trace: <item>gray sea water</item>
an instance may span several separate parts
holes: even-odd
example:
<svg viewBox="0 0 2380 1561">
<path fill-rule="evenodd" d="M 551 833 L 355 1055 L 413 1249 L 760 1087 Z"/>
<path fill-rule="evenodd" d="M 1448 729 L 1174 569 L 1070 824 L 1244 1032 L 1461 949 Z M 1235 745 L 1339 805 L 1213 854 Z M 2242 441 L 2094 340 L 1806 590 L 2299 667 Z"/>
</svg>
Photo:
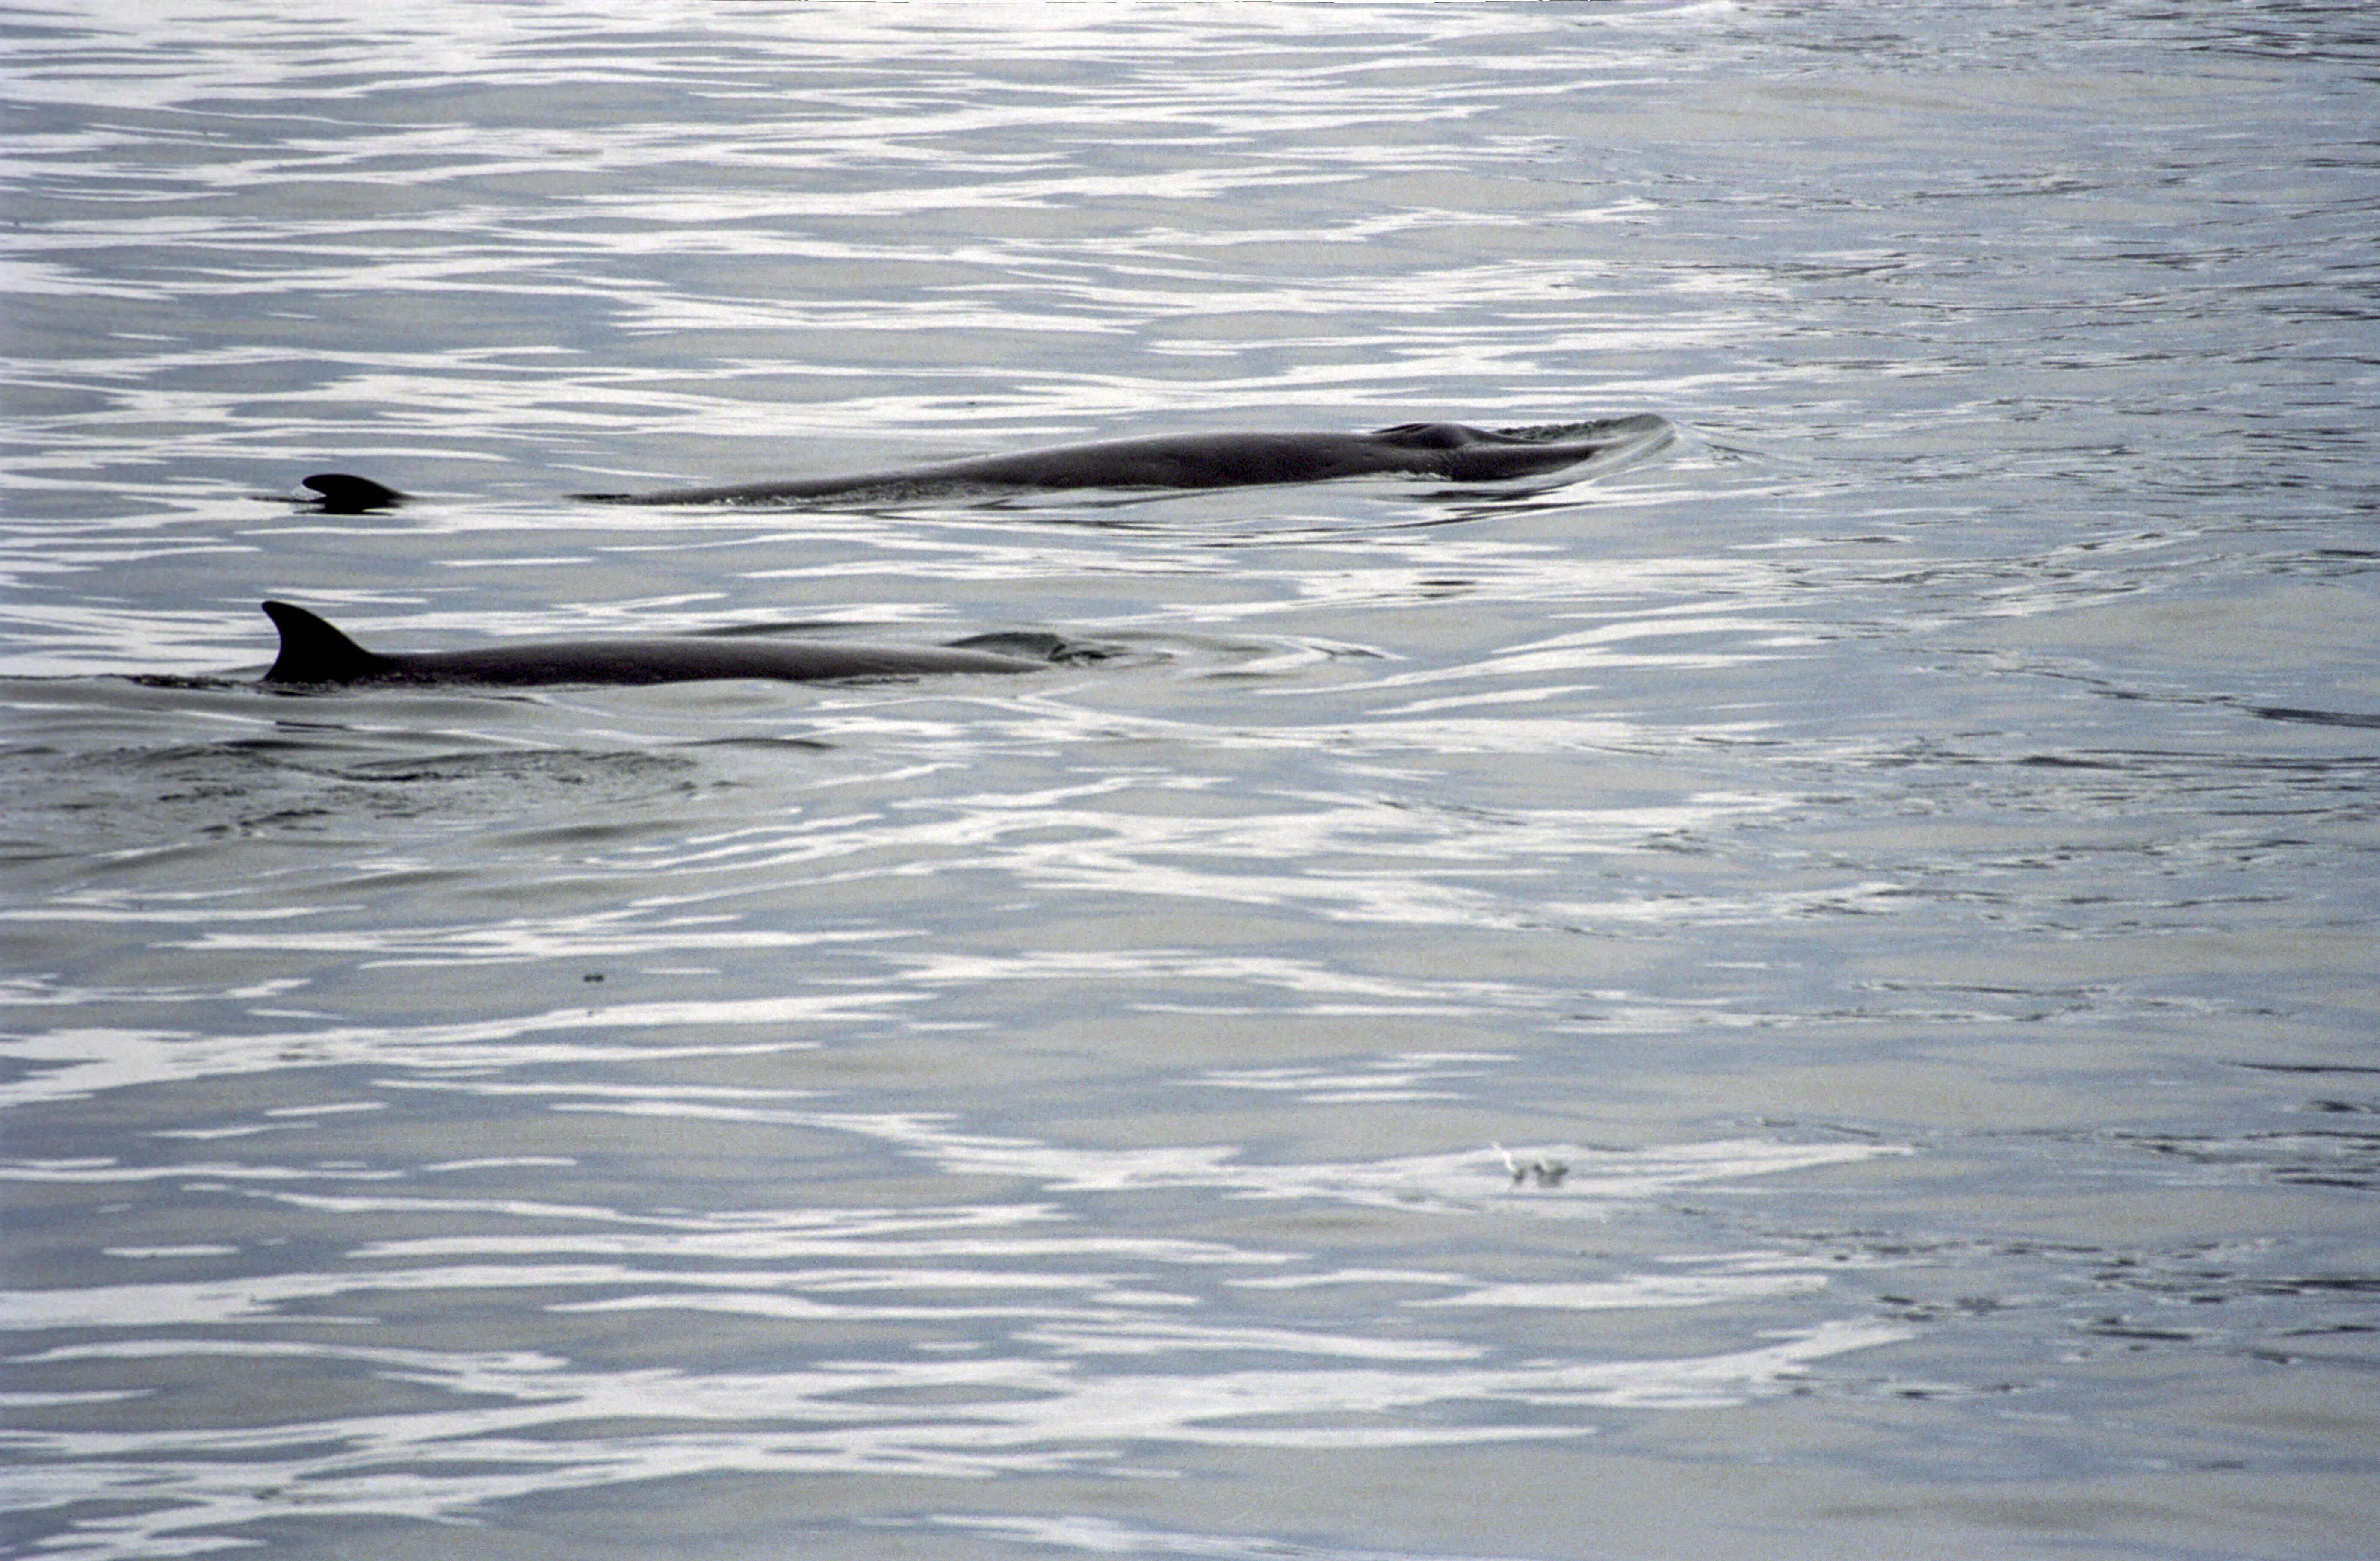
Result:
<svg viewBox="0 0 2380 1561">
<path fill-rule="evenodd" d="M 7 97 L 0 629 L 6 1553 L 38 1557 L 1334 1557 L 1334 1561 L 2343 1557 L 2372 1553 L 2379 1325 L 2380 839 L 2379 47 L 2365 6 L 2235 0 L 1789 4 L 868 5 L 84 0 L 1 12 Z M 948 495 L 789 508 L 615 509 L 573 490 L 807 476 L 1135 433 L 1452 420 L 1500 428 L 1650 413 L 1676 438 L 1613 468 L 1483 490 L 1395 477 L 1223 491 Z M 1017 679 L 263 693 L 268 596 L 310 605 L 383 649 L 749 625 L 904 642 L 1047 630 L 1115 653 Z M 400 511 L 330 516 L 286 496 L 321 470 L 362 471 L 419 496 Z"/>
</svg>

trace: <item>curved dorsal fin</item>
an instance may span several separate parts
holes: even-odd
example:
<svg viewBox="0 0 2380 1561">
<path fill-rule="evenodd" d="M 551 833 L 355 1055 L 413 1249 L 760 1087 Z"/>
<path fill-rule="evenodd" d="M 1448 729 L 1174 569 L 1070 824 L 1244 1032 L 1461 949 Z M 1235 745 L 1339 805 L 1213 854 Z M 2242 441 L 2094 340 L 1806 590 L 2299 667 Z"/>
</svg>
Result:
<svg viewBox="0 0 2380 1561">
<path fill-rule="evenodd" d="M 314 613 L 287 603 L 267 599 L 261 608 L 273 620 L 281 635 L 279 655 L 262 680 L 269 683 L 329 684 L 355 682 L 387 665 L 389 659 L 366 650 L 334 626 Z"/>
<path fill-rule="evenodd" d="M 302 478 L 301 485 L 317 495 L 322 513 L 335 514 L 358 514 L 395 507 L 404 502 L 407 495 L 370 478 L 345 473 L 320 473 Z"/>
</svg>

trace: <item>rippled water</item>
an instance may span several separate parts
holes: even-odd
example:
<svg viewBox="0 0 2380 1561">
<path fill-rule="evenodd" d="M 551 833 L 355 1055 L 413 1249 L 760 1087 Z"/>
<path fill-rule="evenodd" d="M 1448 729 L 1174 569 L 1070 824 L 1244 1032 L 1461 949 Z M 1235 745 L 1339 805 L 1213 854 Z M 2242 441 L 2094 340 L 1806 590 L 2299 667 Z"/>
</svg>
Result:
<svg viewBox="0 0 2380 1561">
<path fill-rule="evenodd" d="M 2356 5 L 497 6 L 86 4 L 11 10 L 5 567 L 6 1481 L 12 1554 L 563 1556 L 2323 1557 L 2358 1554 L 2374 1500 L 2374 789 L 2380 782 L 2374 43 Z M 1637 412 L 1671 418 L 1677 440 L 1618 468 L 1486 490 L 1395 478 L 1181 495 L 1099 492 L 778 509 L 613 510 L 561 498 L 587 487 L 820 475 L 1080 439 L 1221 428 L 1548 423 Z M 263 694 L 268 595 L 309 604 L 384 648 L 756 624 L 911 641 L 1050 630 L 1117 653 L 1022 680 Z M 392 514 L 324 516 L 279 495 L 322 469 L 365 471 L 421 497 Z"/>
</svg>

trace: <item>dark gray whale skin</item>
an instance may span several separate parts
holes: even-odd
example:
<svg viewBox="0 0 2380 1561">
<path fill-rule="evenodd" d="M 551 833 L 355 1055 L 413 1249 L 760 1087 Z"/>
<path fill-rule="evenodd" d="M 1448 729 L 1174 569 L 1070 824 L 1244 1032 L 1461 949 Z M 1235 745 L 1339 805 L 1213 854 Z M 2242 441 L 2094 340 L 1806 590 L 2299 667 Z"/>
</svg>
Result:
<svg viewBox="0 0 2380 1561">
<path fill-rule="evenodd" d="M 1650 447 L 1667 439 L 1671 425 L 1655 415 L 1638 416 L 1538 430 L 1487 430 L 1451 423 L 1405 424 L 1366 432 L 1232 432 L 1158 436 L 1072 445 L 873 473 L 630 493 L 580 493 L 573 497 L 594 502 L 645 504 L 748 503 L 831 497 L 876 490 L 1007 487 L 1044 490 L 1113 488 L 1199 489 L 1313 481 L 1385 472 L 1461 482 L 1496 482 L 1545 475 L 1626 447 Z"/>
<path fill-rule="evenodd" d="M 960 648 L 891 647 L 691 636 L 528 642 L 443 652 L 377 653 L 366 649 L 318 615 L 287 603 L 267 600 L 261 605 L 280 632 L 280 653 L 261 681 L 269 684 L 451 684 L 517 687 L 562 684 L 646 684 L 719 679 L 770 679 L 802 682 L 905 677 L 945 673 L 1017 673 L 1050 671 L 1050 662 Z"/>
</svg>

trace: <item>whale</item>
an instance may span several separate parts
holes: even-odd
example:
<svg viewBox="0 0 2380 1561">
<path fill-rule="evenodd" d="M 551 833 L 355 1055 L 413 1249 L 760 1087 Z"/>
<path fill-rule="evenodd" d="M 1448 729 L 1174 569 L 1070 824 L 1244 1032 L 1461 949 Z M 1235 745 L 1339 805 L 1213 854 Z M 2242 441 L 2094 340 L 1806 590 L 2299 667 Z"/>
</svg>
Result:
<svg viewBox="0 0 2380 1561">
<path fill-rule="evenodd" d="M 1379 474 L 1413 476 L 1463 483 L 1500 482 L 1543 476 L 1596 459 L 1659 447 L 1674 435 L 1667 419 L 1647 414 L 1581 423 L 1490 430 L 1452 423 L 1407 423 L 1364 432 L 1224 432 L 1155 436 L 1083 443 L 859 474 L 630 492 L 586 492 L 571 496 L 588 502 L 646 505 L 752 504 L 865 494 L 1001 489 L 1206 489 L 1306 482 Z M 354 481 L 328 473 L 307 483 Z"/>
<path fill-rule="evenodd" d="M 1048 671 L 1051 662 L 958 646 L 916 647 L 810 643 L 701 635 L 516 642 L 460 650 L 395 653 L 370 651 L 316 613 L 285 602 L 266 599 L 261 608 L 279 630 L 279 654 L 261 680 L 266 685 L 463 684 L 511 687 L 566 684 L 650 684 L 723 679 L 770 679 L 798 682 L 888 679 L 957 673 L 1014 674 Z M 989 635 L 995 642 L 1029 643 L 1031 635 Z"/>
</svg>

